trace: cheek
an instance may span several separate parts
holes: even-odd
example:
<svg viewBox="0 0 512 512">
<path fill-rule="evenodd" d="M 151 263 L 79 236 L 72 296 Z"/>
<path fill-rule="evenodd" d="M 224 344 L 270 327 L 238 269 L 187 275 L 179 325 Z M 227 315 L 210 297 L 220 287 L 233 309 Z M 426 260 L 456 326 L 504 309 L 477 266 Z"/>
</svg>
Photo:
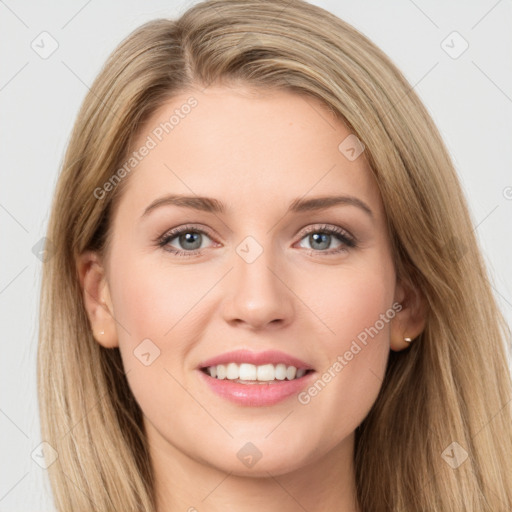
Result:
<svg viewBox="0 0 512 512">
<path fill-rule="evenodd" d="M 395 275 L 389 260 L 378 260 L 375 264 L 357 268 L 343 269 L 335 279 L 325 280 L 323 288 L 315 288 L 316 293 L 310 292 L 308 299 L 315 309 L 321 312 L 320 316 L 325 326 L 324 335 L 317 338 L 318 350 L 323 352 L 324 360 L 317 380 L 298 397 L 300 403 L 310 410 L 310 418 L 318 418 L 318 428 L 326 421 L 334 433 L 346 429 L 346 435 L 358 426 L 370 410 L 379 392 L 384 376 L 389 354 L 389 343 L 390 323 L 396 314 L 393 308 L 394 283 Z M 324 440 L 335 442 L 334 438 Z"/>
<path fill-rule="evenodd" d="M 119 348 L 130 388 L 146 418 L 162 421 L 171 428 L 179 428 L 181 422 L 171 411 L 187 408 L 191 400 L 180 384 L 184 382 L 180 367 L 195 336 L 190 320 L 194 318 L 194 306 L 205 292 L 201 287 L 191 285 L 194 276 L 184 276 L 182 272 L 166 270 L 165 265 L 161 266 L 133 261 L 118 267 L 111 275 L 112 299 L 115 307 L 116 327 L 119 340 Z"/>
<path fill-rule="evenodd" d="M 193 310 L 194 306 L 205 292 L 206 283 L 201 284 L 196 282 L 197 276 L 188 270 L 178 269 L 167 269 L 165 264 L 154 263 L 149 258 L 140 262 L 126 262 L 125 266 L 117 269 L 111 278 L 112 298 L 115 308 L 115 313 L 120 345 L 127 345 L 134 346 L 147 338 L 154 340 L 156 344 L 161 345 L 164 340 L 172 337 L 176 329 L 181 329 L 187 324 L 181 320 L 193 316 Z"/>
<path fill-rule="evenodd" d="M 187 373 L 184 367 L 190 352 L 204 331 L 204 325 L 210 315 L 205 311 L 209 303 L 207 293 L 218 280 L 218 273 L 209 272 L 205 276 L 191 266 L 171 267 L 162 259 L 142 258 L 138 260 L 124 261 L 111 274 L 112 301 L 115 307 L 116 325 L 123 365 L 132 391 L 145 413 L 167 414 L 170 396 L 175 407 L 185 407 L 190 398 L 179 384 L 186 384 Z"/>
<path fill-rule="evenodd" d="M 393 268 L 387 260 L 378 259 L 373 264 L 355 265 L 343 267 L 335 272 L 314 277 L 309 276 L 307 281 L 302 281 L 300 295 L 303 300 L 318 317 L 317 331 L 325 333 L 321 338 L 322 348 L 332 357 L 333 353 L 346 350 L 350 347 L 351 341 L 357 338 L 364 339 L 368 329 L 372 329 L 377 322 L 380 339 L 386 339 L 389 333 L 389 321 L 382 323 L 381 318 L 392 307 L 394 292 L 394 275 Z"/>
</svg>

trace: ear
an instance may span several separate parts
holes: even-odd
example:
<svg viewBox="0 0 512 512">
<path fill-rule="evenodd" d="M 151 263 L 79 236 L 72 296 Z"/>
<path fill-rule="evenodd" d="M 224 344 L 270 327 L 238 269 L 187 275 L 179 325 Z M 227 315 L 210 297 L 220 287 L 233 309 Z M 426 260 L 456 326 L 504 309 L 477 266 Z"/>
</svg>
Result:
<svg viewBox="0 0 512 512">
<path fill-rule="evenodd" d="M 417 287 L 410 283 L 400 282 L 396 285 L 395 297 L 395 301 L 401 304 L 402 308 L 391 321 L 391 328 L 390 349 L 396 351 L 400 351 L 408 347 L 413 343 L 415 338 L 421 334 L 425 328 L 426 322 L 426 309 L 424 299 Z M 405 341 L 405 338 L 411 338 L 411 342 Z"/>
<path fill-rule="evenodd" d="M 106 348 L 113 348 L 119 346 L 118 341 L 113 306 L 110 295 L 108 283 L 106 279 L 105 270 L 98 254 L 93 251 L 86 251 L 78 257 L 77 265 L 81 287 L 83 294 L 85 307 L 93 333 L 93 335 L 97 342 Z"/>
</svg>

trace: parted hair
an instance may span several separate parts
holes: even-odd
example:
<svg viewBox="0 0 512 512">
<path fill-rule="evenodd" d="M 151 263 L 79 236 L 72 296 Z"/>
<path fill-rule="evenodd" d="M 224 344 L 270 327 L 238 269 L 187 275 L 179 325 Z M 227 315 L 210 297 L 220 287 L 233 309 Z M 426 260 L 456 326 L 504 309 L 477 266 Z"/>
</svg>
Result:
<svg viewBox="0 0 512 512">
<path fill-rule="evenodd" d="M 129 388 L 118 349 L 104 349 L 93 337 L 78 276 L 76 259 L 86 249 L 106 254 L 109 246 L 112 214 L 130 177 L 100 200 L 94 194 L 121 166 L 144 122 L 167 100 L 192 88 L 221 83 L 241 84 L 308 95 L 321 100 L 360 140 L 382 198 L 390 234 L 397 278 L 416 287 L 424 298 L 427 314 L 426 328 L 407 350 L 390 354 L 384 380 L 373 408 L 356 431 L 354 453 L 358 502 L 363 512 L 510 512 L 512 508 L 512 384 L 506 355 L 510 347 L 510 332 L 497 306 L 454 166 L 438 131 L 415 91 L 388 57 L 360 32 L 328 11 L 300 0 L 210 0 L 193 5 L 176 19 L 156 19 L 137 28 L 111 54 L 83 101 L 64 158 L 53 200 L 47 234 L 54 251 L 43 267 L 38 354 L 38 387 L 42 436 L 59 454 L 48 472 L 57 511 L 155 511 L 152 470 L 140 409 Z"/>
</svg>

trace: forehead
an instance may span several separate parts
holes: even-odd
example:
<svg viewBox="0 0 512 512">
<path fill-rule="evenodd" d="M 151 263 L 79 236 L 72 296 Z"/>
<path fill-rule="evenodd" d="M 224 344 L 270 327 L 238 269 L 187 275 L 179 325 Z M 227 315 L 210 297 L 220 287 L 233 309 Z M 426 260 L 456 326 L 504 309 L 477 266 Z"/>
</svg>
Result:
<svg viewBox="0 0 512 512">
<path fill-rule="evenodd" d="M 343 123 L 320 100 L 286 91 L 251 89 L 240 87 L 215 86 L 202 91 L 193 90 L 176 96 L 162 105 L 154 113 L 139 132 L 132 150 L 137 151 L 145 146 L 149 148 L 138 162 L 130 177 L 125 194 L 130 196 L 130 203 L 138 210 L 162 193 L 193 194 L 215 197 L 240 209 L 286 203 L 300 196 L 339 193 L 355 194 L 370 202 L 378 209 L 380 200 L 372 174 L 363 153 L 356 160 L 349 159 L 343 150 L 349 137 L 354 137 Z"/>
</svg>

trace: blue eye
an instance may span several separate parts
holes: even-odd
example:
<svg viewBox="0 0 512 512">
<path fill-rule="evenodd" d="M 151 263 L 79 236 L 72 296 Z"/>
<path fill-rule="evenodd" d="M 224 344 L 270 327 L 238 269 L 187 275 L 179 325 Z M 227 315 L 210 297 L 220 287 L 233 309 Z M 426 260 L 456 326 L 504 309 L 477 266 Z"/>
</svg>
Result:
<svg viewBox="0 0 512 512">
<path fill-rule="evenodd" d="M 159 246 L 172 253 L 181 256 L 192 256 L 198 254 L 201 248 L 204 236 L 209 237 L 205 230 L 184 226 L 183 227 L 172 230 L 164 235 L 158 242 Z M 177 240 L 178 244 L 186 250 L 176 248 L 170 243 L 174 240 Z"/>
<path fill-rule="evenodd" d="M 356 245 L 354 238 L 348 234 L 345 230 L 334 226 L 325 226 L 316 227 L 308 231 L 304 237 L 301 240 L 307 239 L 309 245 L 310 253 L 319 252 L 327 254 L 331 254 L 346 251 L 350 248 L 354 248 Z M 338 246 L 327 251 L 323 249 L 328 249 L 334 239 L 334 240 L 338 241 Z"/>
<path fill-rule="evenodd" d="M 356 247 L 356 241 L 350 234 L 341 228 L 334 226 L 323 225 L 321 226 L 315 226 L 303 234 L 301 241 L 307 239 L 310 247 L 305 247 L 309 254 L 318 254 L 325 255 L 342 253 L 347 251 L 348 249 Z M 166 233 L 158 239 L 158 245 L 165 250 L 177 256 L 184 256 L 186 257 L 198 255 L 204 247 L 203 244 L 205 237 L 211 240 L 211 238 L 205 230 L 192 226 L 184 226 L 174 229 Z M 330 248 L 333 240 L 339 242 L 335 248 Z M 175 244 L 179 244 L 177 248 Z"/>
</svg>

